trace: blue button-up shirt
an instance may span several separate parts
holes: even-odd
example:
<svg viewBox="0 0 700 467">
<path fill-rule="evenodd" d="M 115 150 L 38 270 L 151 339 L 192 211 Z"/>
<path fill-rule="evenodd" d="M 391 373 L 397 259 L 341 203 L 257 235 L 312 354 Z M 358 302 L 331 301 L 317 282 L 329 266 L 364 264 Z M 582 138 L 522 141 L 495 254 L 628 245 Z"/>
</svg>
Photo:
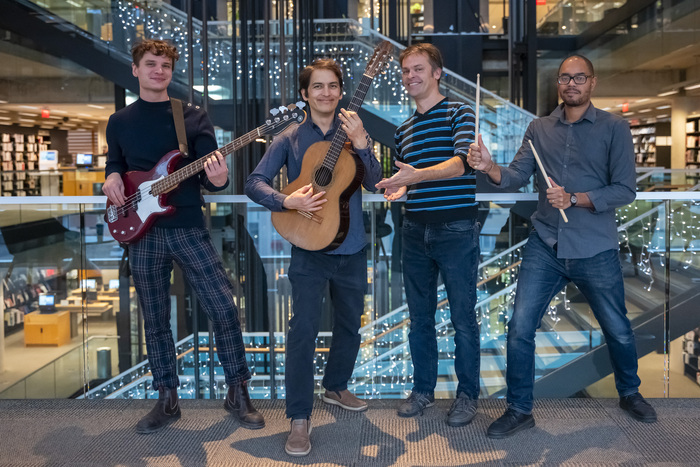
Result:
<svg viewBox="0 0 700 467">
<path fill-rule="evenodd" d="M 292 182 L 300 175 L 304 155 L 310 146 L 319 141 L 332 141 L 340 122 L 337 117 L 326 134 L 308 117 L 305 122 L 297 127 L 283 133 L 275 138 L 256 168 L 247 179 L 245 193 L 253 201 L 273 211 L 284 211 L 283 202 L 287 195 L 283 194 L 272 188 L 272 181 L 279 173 L 282 167 L 286 165 L 288 181 Z M 351 197 L 349 206 L 350 224 L 346 238 L 339 247 L 326 253 L 331 254 L 355 254 L 366 246 L 367 242 L 363 219 L 361 190 L 359 188 Z M 365 169 L 362 185 L 369 191 L 376 191 L 375 185 L 381 180 L 381 166 L 374 153 L 370 143 L 366 149 L 354 150 L 361 160 Z"/>
<path fill-rule="evenodd" d="M 631 203 L 635 199 L 636 181 L 633 143 L 628 123 L 621 118 L 596 108 L 591 104 L 581 119 L 574 123 L 566 122 L 562 103 L 549 116 L 537 119 L 530 123 L 520 149 L 509 167 L 501 167 L 501 183 L 496 186 L 504 190 L 515 191 L 526 183 L 536 171 L 539 190 L 538 206 L 531 219 L 540 237 L 550 246 L 557 245 L 557 257 L 562 258 L 588 258 L 606 250 L 619 248 L 615 215 L 615 208 Z M 569 222 L 565 224 L 558 210 L 552 207 L 546 196 L 547 183 L 538 169 L 528 141 L 532 141 L 548 175 L 569 193 L 588 193 L 593 208 L 571 207 L 565 210 Z"/>
</svg>

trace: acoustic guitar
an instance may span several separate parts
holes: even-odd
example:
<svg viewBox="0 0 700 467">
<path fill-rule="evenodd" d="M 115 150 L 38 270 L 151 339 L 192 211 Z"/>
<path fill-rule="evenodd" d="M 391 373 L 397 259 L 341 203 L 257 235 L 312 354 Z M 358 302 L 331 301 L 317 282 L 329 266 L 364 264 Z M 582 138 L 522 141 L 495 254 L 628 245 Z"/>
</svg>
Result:
<svg viewBox="0 0 700 467">
<path fill-rule="evenodd" d="M 177 170 L 175 168 L 183 157 L 178 150 L 167 152 L 150 171 L 131 171 L 124 174 L 122 178 L 124 184 L 126 203 L 118 207 L 108 200 L 104 218 L 112 237 L 120 243 L 126 244 L 133 243 L 144 236 L 157 217 L 174 213 L 175 207 L 167 204 L 167 194 L 176 188 L 180 183 L 204 170 L 204 164 L 208 158 L 215 155 L 215 151 Z M 307 117 L 303 109 L 305 103 L 302 102 L 270 110 L 273 116 L 262 125 L 218 149 L 224 157 L 243 147 L 260 137 L 278 134 L 292 124 L 302 124 Z"/>
<path fill-rule="evenodd" d="M 290 210 L 271 213 L 272 223 L 280 235 L 295 246 L 311 251 L 327 251 L 337 248 L 346 238 L 350 224 L 349 207 L 349 199 L 359 187 L 364 176 L 364 167 L 358 156 L 346 149 L 347 133 L 340 127 L 336 130 L 332 141 L 321 141 L 310 146 L 305 152 L 299 177 L 287 185 L 281 192 L 285 194 L 290 194 L 311 182 L 314 193 L 325 191 L 326 202 L 321 210 L 313 212 Z M 373 79 L 385 66 L 394 47 L 388 41 L 384 41 L 376 47 L 359 84 L 346 110 L 355 112 L 360 108 Z"/>
</svg>

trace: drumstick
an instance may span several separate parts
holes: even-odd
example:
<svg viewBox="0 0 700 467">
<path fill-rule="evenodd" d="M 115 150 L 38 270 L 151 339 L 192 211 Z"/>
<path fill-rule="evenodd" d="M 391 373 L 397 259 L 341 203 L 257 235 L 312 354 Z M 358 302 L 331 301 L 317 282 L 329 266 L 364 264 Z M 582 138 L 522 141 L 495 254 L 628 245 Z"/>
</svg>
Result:
<svg viewBox="0 0 700 467">
<path fill-rule="evenodd" d="M 476 87 L 476 92 L 475 115 L 475 142 L 479 145 L 479 123 L 480 101 L 480 74 L 477 74 Z"/>
<path fill-rule="evenodd" d="M 548 187 L 551 188 L 552 186 L 548 176 L 531 140 L 528 140 L 529 143 L 541 172 L 544 177 Z M 559 208 L 559 211 L 565 223 L 568 223 L 568 219 L 563 209 Z"/>
</svg>

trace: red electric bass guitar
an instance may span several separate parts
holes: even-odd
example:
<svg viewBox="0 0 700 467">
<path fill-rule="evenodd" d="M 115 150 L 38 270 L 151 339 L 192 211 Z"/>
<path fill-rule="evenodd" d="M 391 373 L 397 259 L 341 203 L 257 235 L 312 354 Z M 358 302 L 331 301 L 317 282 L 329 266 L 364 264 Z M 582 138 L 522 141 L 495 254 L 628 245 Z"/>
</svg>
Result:
<svg viewBox="0 0 700 467">
<path fill-rule="evenodd" d="M 175 168 L 183 156 L 178 150 L 167 153 L 150 171 L 130 171 L 123 175 L 126 203 L 121 206 L 116 206 L 108 200 L 104 218 L 107 223 L 110 235 L 120 243 L 127 244 L 135 242 L 143 236 L 158 217 L 174 213 L 175 207 L 166 204 L 166 194 L 178 187 L 180 183 L 204 170 L 204 164 L 209 157 L 214 155 L 214 151 L 175 171 Z M 264 124 L 217 150 L 226 156 L 243 147 L 260 137 L 278 134 L 292 124 L 302 124 L 307 117 L 303 109 L 305 103 L 299 103 L 271 110 L 273 117 Z"/>
</svg>

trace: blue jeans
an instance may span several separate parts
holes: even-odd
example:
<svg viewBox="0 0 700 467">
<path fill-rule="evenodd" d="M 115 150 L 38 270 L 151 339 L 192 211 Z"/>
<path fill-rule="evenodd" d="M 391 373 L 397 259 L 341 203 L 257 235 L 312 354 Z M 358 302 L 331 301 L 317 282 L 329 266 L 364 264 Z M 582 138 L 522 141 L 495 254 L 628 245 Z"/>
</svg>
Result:
<svg viewBox="0 0 700 467">
<path fill-rule="evenodd" d="M 507 400 L 509 407 L 526 415 L 532 412 L 535 368 L 535 333 L 553 297 L 569 282 L 573 282 L 587 300 L 604 334 L 613 366 L 617 391 L 621 397 L 636 393 L 641 382 L 637 374 L 637 355 L 634 335 L 626 313 L 622 272 L 617 249 L 604 251 L 590 258 L 576 259 L 558 259 L 555 251 L 541 240 L 537 232 L 533 230 L 524 249 L 515 299 L 513 315 L 508 325 L 507 346 Z"/>
<path fill-rule="evenodd" d="M 437 380 L 438 358 L 435 324 L 437 297 L 438 273 L 442 277 L 448 296 L 452 324 L 454 328 L 455 358 L 454 366 L 458 381 L 457 394 L 464 392 L 470 399 L 479 399 L 480 348 L 479 333 L 475 315 L 477 268 L 480 253 L 478 240 L 480 227 L 477 221 L 472 219 L 439 224 L 422 224 L 403 219 L 403 244 L 402 257 L 405 292 L 411 321 L 409 339 L 413 368 L 414 392 L 433 395 Z"/>
<path fill-rule="evenodd" d="M 314 394 L 314 370 L 316 339 L 318 333 L 323 299 L 329 286 L 333 313 L 333 336 L 322 384 L 328 391 L 341 391 L 347 389 L 347 383 L 352 374 L 358 353 L 361 339 L 359 332 L 364 306 L 364 297 L 367 287 L 367 258 L 364 250 L 352 255 L 330 255 L 318 252 L 313 252 L 293 247 L 291 261 L 288 275 L 292 286 L 293 316 L 290 320 L 287 337 L 285 381 L 286 387 L 286 416 L 295 419 L 311 417 Z"/>
</svg>

